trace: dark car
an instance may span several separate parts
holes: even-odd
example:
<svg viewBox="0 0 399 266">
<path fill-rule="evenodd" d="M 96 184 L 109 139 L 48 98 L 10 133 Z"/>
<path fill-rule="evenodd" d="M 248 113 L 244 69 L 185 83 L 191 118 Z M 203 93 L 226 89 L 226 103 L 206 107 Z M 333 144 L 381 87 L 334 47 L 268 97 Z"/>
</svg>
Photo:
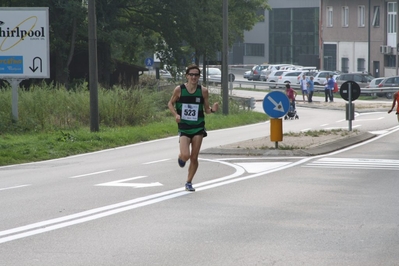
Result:
<svg viewBox="0 0 399 266">
<path fill-rule="evenodd" d="M 349 81 L 353 81 L 357 83 L 360 87 L 361 88 L 366 88 L 371 81 L 372 80 L 375 78 L 369 74 L 365 73 L 342 73 L 344 74 L 340 74 L 336 79 L 338 86 L 341 86 L 344 82 Z"/>
<path fill-rule="evenodd" d="M 249 75 L 248 80 L 252 80 L 259 81 L 260 79 L 260 75 L 262 70 L 267 68 L 269 66 L 267 65 L 257 65 L 253 67 L 250 74 Z"/>
</svg>

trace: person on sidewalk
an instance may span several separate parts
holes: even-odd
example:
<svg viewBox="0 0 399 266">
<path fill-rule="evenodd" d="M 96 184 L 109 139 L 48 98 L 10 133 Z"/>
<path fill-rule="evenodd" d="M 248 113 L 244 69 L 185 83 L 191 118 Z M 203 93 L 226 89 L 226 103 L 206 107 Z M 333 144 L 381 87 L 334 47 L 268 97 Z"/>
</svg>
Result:
<svg viewBox="0 0 399 266">
<path fill-rule="evenodd" d="M 313 102 L 312 99 L 314 91 L 314 77 L 312 76 L 309 77 L 311 78 L 307 81 L 308 95 L 308 102 L 311 103 Z"/>
<path fill-rule="evenodd" d="M 209 92 L 207 88 L 198 84 L 201 72 L 197 65 L 190 65 L 186 70 L 186 76 L 187 82 L 176 87 L 171 98 L 168 103 L 168 108 L 174 116 L 178 126 L 180 153 L 178 156 L 178 165 L 183 168 L 188 160 L 190 160 L 188 171 L 187 181 L 185 185 L 185 189 L 192 192 L 196 190 L 192 186 L 192 181 L 198 168 L 198 157 L 203 138 L 207 136 L 205 128 L 205 118 L 204 113 L 208 114 L 218 111 L 219 105 L 216 101 L 211 108 L 209 102 Z M 190 144 L 191 146 L 191 154 L 190 151 Z"/>
<path fill-rule="evenodd" d="M 289 83 L 287 83 L 286 86 L 286 94 L 294 110 L 295 110 L 295 99 L 297 95 L 297 92 L 293 89 L 291 87 Z"/>
<path fill-rule="evenodd" d="M 328 84 L 329 76 L 327 76 L 326 79 L 323 84 L 324 86 L 325 98 L 325 102 L 328 102 L 329 97 Z"/>
<path fill-rule="evenodd" d="M 392 112 L 396 104 L 397 106 L 396 112 L 398 123 L 399 121 L 399 91 L 398 91 L 394 93 L 393 97 L 393 101 L 391 109 L 388 112 L 388 114 Z"/>
<path fill-rule="evenodd" d="M 306 76 L 304 73 L 302 77 L 300 80 L 300 85 L 302 93 L 303 98 L 303 102 L 307 101 L 305 100 L 306 96 L 308 99 L 307 81 Z"/>
<path fill-rule="evenodd" d="M 335 84 L 335 78 L 334 80 L 333 75 L 330 75 L 328 80 L 327 85 L 328 94 L 330 102 L 333 102 L 333 92 Z M 327 102 L 327 97 L 326 100 Z"/>
</svg>

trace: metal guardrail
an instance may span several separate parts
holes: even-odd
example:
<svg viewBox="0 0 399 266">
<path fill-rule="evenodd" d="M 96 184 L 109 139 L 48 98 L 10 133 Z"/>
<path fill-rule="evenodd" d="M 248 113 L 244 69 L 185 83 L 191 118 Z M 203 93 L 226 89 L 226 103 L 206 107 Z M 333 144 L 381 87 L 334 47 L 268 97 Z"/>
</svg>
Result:
<svg viewBox="0 0 399 266">
<path fill-rule="evenodd" d="M 280 84 L 278 86 L 276 82 L 275 82 L 253 81 L 237 80 L 233 82 L 234 86 L 232 87 L 252 87 L 255 89 L 284 89 L 284 85 Z M 393 93 L 399 91 L 399 87 L 384 87 L 380 88 L 361 88 L 361 94 L 385 94 L 389 93 L 390 95 L 391 96 L 387 98 L 391 98 Z M 324 92 L 325 89 L 324 86 L 316 85 L 314 87 L 316 92 Z M 291 87 L 295 89 L 300 89 L 300 85 L 298 84 L 291 84 Z M 279 86 L 281 87 L 276 87 Z"/>
<path fill-rule="evenodd" d="M 243 108 L 245 111 L 245 109 L 250 110 L 255 108 L 255 105 L 256 101 L 254 97 L 250 97 L 234 96 L 229 95 L 229 98 L 233 99 L 236 102 L 240 104 Z"/>
</svg>

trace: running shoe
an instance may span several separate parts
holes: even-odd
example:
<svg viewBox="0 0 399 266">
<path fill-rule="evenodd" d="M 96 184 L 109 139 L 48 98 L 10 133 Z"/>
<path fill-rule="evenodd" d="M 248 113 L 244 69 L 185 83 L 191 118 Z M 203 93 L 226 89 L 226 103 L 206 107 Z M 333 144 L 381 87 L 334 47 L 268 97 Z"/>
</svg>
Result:
<svg viewBox="0 0 399 266">
<path fill-rule="evenodd" d="M 180 157 L 178 157 L 178 163 L 181 168 L 183 168 L 185 166 L 186 162 L 180 159 Z"/>
<path fill-rule="evenodd" d="M 188 191 L 194 192 L 196 190 L 192 187 L 192 183 L 188 183 L 188 181 L 185 185 L 185 190 Z"/>
</svg>

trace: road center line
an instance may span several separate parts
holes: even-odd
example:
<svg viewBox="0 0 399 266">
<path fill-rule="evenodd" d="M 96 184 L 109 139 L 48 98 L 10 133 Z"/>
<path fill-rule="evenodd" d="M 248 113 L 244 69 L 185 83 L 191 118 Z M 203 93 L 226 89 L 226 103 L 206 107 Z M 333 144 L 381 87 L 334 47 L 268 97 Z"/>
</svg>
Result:
<svg viewBox="0 0 399 266">
<path fill-rule="evenodd" d="M 144 163 L 143 164 L 145 165 L 157 163 L 172 160 L 170 159 L 165 159 L 161 160 L 155 161 Z"/>
<path fill-rule="evenodd" d="M 101 207 L 74 214 L 31 224 L 15 228 L 9 229 L 4 231 L 0 231 L 0 244 L 11 241 L 34 235 L 58 229 L 77 224 L 108 216 L 125 211 L 152 204 L 192 193 L 190 192 L 184 191 L 184 188 L 179 188 L 127 201 Z M 208 161 L 217 162 L 231 166 L 236 169 L 236 172 L 228 176 L 200 183 L 197 184 L 197 187 L 231 179 L 241 175 L 246 172 L 241 167 L 225 162 L 220 162 L 213 160 L 205 160 Z"/>
<path fill-rule="evenodd" d="M 114 171 L 114 169 L 110 170 L 108 170 L 96 172 L 86 174 L 80 175 L 69 177 L 70 178 L 76 178 L 89 176 L 94 175 L 105 173 Z"/>
<path fill-rule="evenodd" d="M 31 184 L 27 184 L 25 185 L 14 186 L 12 187 L 0 188 L 0 191 L 13 189 L 29 186 L 31 186 Z"/>
</svg>

